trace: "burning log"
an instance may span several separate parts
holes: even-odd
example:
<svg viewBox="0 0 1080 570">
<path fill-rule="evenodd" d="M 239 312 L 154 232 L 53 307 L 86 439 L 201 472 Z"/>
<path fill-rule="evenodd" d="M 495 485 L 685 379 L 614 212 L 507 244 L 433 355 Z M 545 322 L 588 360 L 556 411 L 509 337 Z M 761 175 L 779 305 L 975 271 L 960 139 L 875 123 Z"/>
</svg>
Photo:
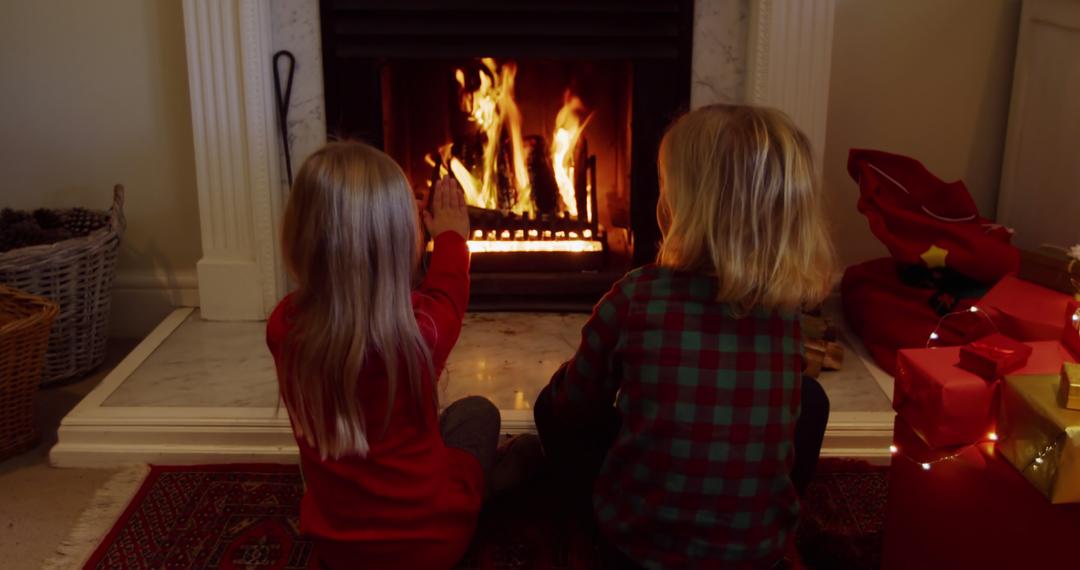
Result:
<svg viewBox="0 0 1080 570">
<path fill-rule="evenodd" d="M 497 204 L 499 209 L 506 210 L 512 209 L 518 202 L 517 182 L 514 167 L 513 149 L 508 137 L 504 137 L 504 141 L 499 148 L 499 152 L 497 156 L 496 173 Z"/>
<path fill-rule="evenodd" d="M 542 214 L 553 214 L 557 212 L 559 201 L 559 191 L 546 141 L 543 136 L 534 135 L 525 137 L 524 142 L 526 158 L 526 167 L 531 182 L 532 194 L 537 211 Z"/>
<path fill-rule="evenodd" d="M 578 218 L 582 222 L 590 221 L 589 215 L 590 207 L 589 202 L 587 178 L 588 172 L 588 146 L 586 138 L 581 137 L 578 144 L 574 162 L 574 187 Z"/>
</svg>

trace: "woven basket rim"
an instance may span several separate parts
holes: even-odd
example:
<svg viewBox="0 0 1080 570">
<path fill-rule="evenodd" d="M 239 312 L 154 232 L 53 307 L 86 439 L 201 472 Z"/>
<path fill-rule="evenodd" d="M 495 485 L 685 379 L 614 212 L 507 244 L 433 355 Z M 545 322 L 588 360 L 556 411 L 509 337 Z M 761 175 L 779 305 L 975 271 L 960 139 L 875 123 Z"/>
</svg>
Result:
<svg viewBox="0 0 1080 570">
<path fill-rule="evenodd" d="M 69 238 L 51 243 L 17 248 L 0 254 L 0 267 L 13 262 L 18 261 L 20 265 L 30 263 L 42 258 L 50 256 L 59 251 L 72 250 L 83 247 L 96 246 L 103 244 L 123 233 L 126 227 L 126 221 L 122 211 L 124 200 L 124 187 L 118 183 L 114 188 L 112 206 L 106 210 L 94 210 L 109 214 L 109 223 L 104 226 L 85 235 Z"/>
<path fill-rule="evenodd" d="M 30 294 L 18 289 L 0 284 L 0 296 L 5 296 L 28 306 L 34 307 L 34 311 L 7 323 L 0 323 L 0 336 L 38 325 L 42 320 L 50 322 L 59 314 L 59 304 L 42 296 Z"/>
</svg>

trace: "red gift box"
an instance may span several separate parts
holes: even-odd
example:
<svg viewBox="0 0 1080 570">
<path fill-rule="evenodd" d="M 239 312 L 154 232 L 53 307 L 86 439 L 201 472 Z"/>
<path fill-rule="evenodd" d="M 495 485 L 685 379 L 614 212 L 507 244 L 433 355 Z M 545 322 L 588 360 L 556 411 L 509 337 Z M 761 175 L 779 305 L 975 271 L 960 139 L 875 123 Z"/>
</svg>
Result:
<svg viewBox="0 0 1080 570">
<path fill-rule="evenodd" d="M 1080 360 L 1080 356 L 1072 354 L 1062 343 L 1054 341 L 1043 341 L 1039 342 L 1023 343 L 1032 348 L 1032 352 L 1026 364 L 1011 374 L 1018 375 L 1041 375 L 1058 374 L 1063 362 L 1076 362 Z"/>
<path fill-rule="evenodd" d="M 932 448 L 970 444 L 982 439 L 995 428 L 994 415 L 999 382 L 988 382 L 981 377 L 958 366 L 961 347 L 943 347 L 926 349 L 907 349 L 898 352 L 893 407 Z M 1026 363 L 1012 374 L 1057 374 L 1063 362 L 1077 360 L 1059 342 L 1055 341 L 1024 343 L 1032 350 Z"/>
<path fill-rule="evenodd" d="M 961 347 L 959 365 L 964 369 L 974 373 L 989 381 L 996 380 L 1024 366 L 1033 351 L 1031 347 L 1000 334 L 993 334 Z"/>
<path fill-rule="evenodd" d="M 1049 569 L 1077 567 L 1075 538 L 1080 535 L 1080 504 L 1052 505 L 1006 461 L 994 453 L 992 443 L 966 447 L 957 451 L 937 452 L 928 449 L 908 425 L 898 417 L 893 438 L 899 450 L 892 463 L 882 559 L 882 570 L 927 570 L 967 568 L 990 569 L 1034 568 Z M 931 464 L 928 471 L 919 464 L 954 453 L 955 457 Z"/>
<path fill-rule="evenodd" d="M 932 448 L 969 444 L 984 438 L 993 427 L 992 412 L 998 388 L 997 382 L 988 383 L 980 377 L 957 366 L 960 350 L 959 346 L 927 349 L 907 349 L 898 351 L 894 390 L 893 407 Z"/>
<path fill-rule="evenodd" d="M 1061 319 L 1067 307 L 1073 300 L 1070 296 L 1011 276 L 1006 276 L 999 281 L 976 305 L 990 316 L 1001 333 L 1021 341 L 1060 340 L 1062 328 Z"/>
<path fill-rule="evenodd" d="M 1067 310 L 1065 330 L 1063 334 L 1062 342 L 1071 352 L 1073 357 L 1080 359 L 1080 303 L 1074 301 L 1069 303 Z"/>
</svg>

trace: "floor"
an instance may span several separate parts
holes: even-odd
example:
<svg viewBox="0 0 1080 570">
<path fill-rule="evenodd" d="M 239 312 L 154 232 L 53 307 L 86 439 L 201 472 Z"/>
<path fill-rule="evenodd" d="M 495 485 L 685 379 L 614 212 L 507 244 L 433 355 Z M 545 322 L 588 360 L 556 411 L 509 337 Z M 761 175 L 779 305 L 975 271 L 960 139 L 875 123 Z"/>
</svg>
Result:
<svg viewBox="0 0 1080 570">
<path fill-rule="evenodd" d="M 167 409 L 268 409 L 276 405 L 276 389 L 272 362 L 265 349 L 263 323 L 212 323 L 201 320 L 196 310 L 156 346 L 145 349 L 149 355 L 101 401 L 101 408 L 140 410 Z M 54 469 L 49 466 L 48 451 L 57 441 L 57 427 L 64 416 L 91 391 L 127 355 L 144 349 L 131 340 L 111 343 L 107 361 L 100 371 L 78 382 L 41 390 L 37 417 L 43 439 L 34 450 L 0 464 L 0 552 L 6 569 L 36 568 L 55 551 L 93 495 L 117 471 L 113 469 Z M 441 399 L 445 403 L 476 392 L 490 396 L 501 409 L 525 412 L 553 370 L 575 350 L 585 314 L 535 314 L 469 313 L 443 379 Z M 857 355 L 855 347 L 849 347 L 843 371 L 823 373 L 821 380 L 831 398 L 834 412 L 889 412 L 889 402 L 880 372 L 871 371 Z"/>
<path fill-rule="evenodd" d="M 57 428 L 62 418 L 103 379 L 106 374 L 135 346 L 135 341 L 115 341 L 110 343 L 106 361 L 99 371 L 77 382 L 41 390 L 37 401 L 36 420 L 42 439 L 35 449 L 0 463 L 0 554 L 1 566 L 7 570 L 36 570 L 54 553 L 56 546 L 68 536 L 69 531 L 94 494 L 116 471 L 105 469 L 56 469 L 49 466 L 48 451 L 57 442 Z"/>
</svg>

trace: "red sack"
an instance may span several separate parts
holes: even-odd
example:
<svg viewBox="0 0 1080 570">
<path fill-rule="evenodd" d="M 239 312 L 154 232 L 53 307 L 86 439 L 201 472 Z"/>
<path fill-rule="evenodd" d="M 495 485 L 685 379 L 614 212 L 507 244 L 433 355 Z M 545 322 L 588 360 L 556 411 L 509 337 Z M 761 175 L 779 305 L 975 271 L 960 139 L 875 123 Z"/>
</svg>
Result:
<svg viewBox="0 0 1080 570">
<path fill-rule="evenodd" d="M 896 353 L 897 349 L 960 345 L 994 332 L 993 326 L 976 313 L 954 315 L 942 320 L 942 314 L 969 309 L 979 295 L 973 292 L 970 298 L 956 297 L 942 307 L 935 297 L 942 296 L 942 291 L 910 285 L 900 278 L 896 264 L 892 258 L 881 258 L 849 267 L 845 272 L 841 284 L 841 299 L 846 320 L 854 333 L 859 336 L 879 366 L 889 374 L 894 374 Z M 930 335 L 936 331 L 938 338 L 931 341 Z"/>
<path fill-rule="evenodd" d="M 1011 234 L 1008 230 L 980 216 L 963 182 L 945 183 L 931 173 L 919 162 L 908 157 L 873 150 L 851 149 L 847 168 L 850 175 L 861 187 L 858 208 L 868 219 L 872 233 L 889 249 L 894 260 L 901 265 L 922 265 L 930 268 L 947 267 L 974 280 L 989 284 L 1019 269 L 1019 250 L 1010 244 Z"/>
</svg>

